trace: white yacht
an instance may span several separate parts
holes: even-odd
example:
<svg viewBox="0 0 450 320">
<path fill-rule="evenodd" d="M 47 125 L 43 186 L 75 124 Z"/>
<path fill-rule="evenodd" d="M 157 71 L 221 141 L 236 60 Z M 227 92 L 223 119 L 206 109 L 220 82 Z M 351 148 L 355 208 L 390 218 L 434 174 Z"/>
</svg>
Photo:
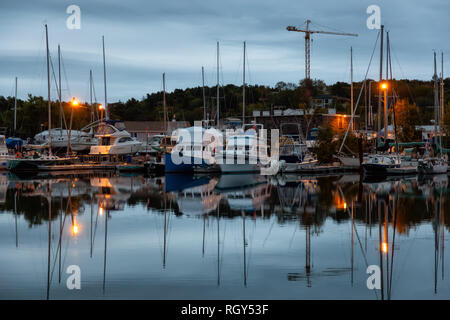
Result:
<svg viewBox="0 0 450 320">
<path fill-rule="evenodd" d="M 70 139 L 71 149 L 78 152 L 85 151 L 89 150 L 91 146 L 96 145 L 97 141 L 94 137 L 93 131 L 89 132 L 83 130 L 71 130 L 70 135 Z M 61 128 L 55 128 L 51 130 L 52 148 L 56 149 L 63 148 L 67 148 L 69 139 L 69 130 Z M 36 145 L 40 146 L 44 146 L 48 144 L 49 140 L 49 132 L 50 131 L 46 130 L 39 133 L 34 136 L 34 141 Z"/>
<path fill-rule="evenodd" d="M 143 142 L 141 147 L 139 151 L 141 153 L 146 153 L 155 154 L 159 152 L 158 150 L 160 146 L 163 139 L 164 139 L 165 135 L 152 135 L 148 140 L 148 141 Z"/>
<path fill-rule="evenodd" d="M 95 136 L 96 139 L 98 139 L 98 144 L 90 147 L 90 154 L 95 155 L 118 155 L 135 154 L 140 150 L 142 143 L 131 136 L 126 130 L 120 130 L 116 127 L 108 123 L 102 123 L 99 127 L 98 132 Z"/>
<path fill-rule="evenodd" d="M 260 172 L 261 168 L 266 164 L 266 160 L 270 160 L 266 152 L 263 160 L 261 157 L 260 150 L 268 150 L 266 142 L 258 136 L 254 127 L 245 131 L 240 132 L 230 136 L 226 137 L 225 149 L 218 152 L 217 156 L 222 160 L 220 168 L 223 173 L 252 172 Z"/>
</svg>

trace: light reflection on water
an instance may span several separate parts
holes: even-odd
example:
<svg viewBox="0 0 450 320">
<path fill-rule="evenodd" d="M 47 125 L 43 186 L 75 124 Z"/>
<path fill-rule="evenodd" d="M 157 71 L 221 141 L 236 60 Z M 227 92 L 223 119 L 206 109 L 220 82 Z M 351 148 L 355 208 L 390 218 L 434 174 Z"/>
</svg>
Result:
<svg viewBox="0 0 450 320">
<path fill-rule="evenodd" d="M 450 298 L 450 286 L 447 282 L 445 252 L 450 222 L 448 177 L 442 176 L 426 179 L 413 177 L 376 182 L 363 182 L 358 175 L 323 177 L 290 176 L 266 177 L 254 175 L 193 176 L 171 175 L 163 177 L 121 176 L 105 173 L 101 175 L 75 174 L 57 177 L 32 177 L 0 176 L 0 298 L 63 299 L 129 298 L 153 299 L 367 299 Z M 368 276 L 366 270 L 368 265 L 379 265 L 382 271 L 382 289 L 369 291 L 366 284 Z M 81 290 L 68 290 L 66 268 L 77 264 L 81 269 Z"/>
</svg>

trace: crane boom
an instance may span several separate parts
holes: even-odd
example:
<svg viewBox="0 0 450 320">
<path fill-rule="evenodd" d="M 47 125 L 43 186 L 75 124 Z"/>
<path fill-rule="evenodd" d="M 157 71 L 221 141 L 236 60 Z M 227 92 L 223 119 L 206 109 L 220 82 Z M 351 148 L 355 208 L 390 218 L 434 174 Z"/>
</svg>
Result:
<svg viewBox="0 0 450 320">
<path fill-rule="evenodd" d="M 309 29 L 309 25 L 312 21 L 308 20 L 306 22 L 306 29 L 301 29 L 294 26 L 289 26 L 286 28 L 288 31 L 301 32 L 305 33 L 305 79 L 310 79 L 310 38 L 311 34 L 316 34 L 314 33 L 321 34 L 337 35 L 348 36 L 354 36 L 355 38 L 359 34 L 349 33 L 337 32 L 333 32 L 317 30 L 311 30 Z"/>
</svg>

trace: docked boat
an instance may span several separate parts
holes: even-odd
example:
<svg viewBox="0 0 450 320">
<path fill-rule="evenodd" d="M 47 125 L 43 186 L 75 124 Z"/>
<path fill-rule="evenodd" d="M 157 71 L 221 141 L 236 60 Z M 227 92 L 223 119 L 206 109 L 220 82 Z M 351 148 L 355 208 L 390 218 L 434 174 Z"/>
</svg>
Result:
<svg viewBox="0 0 450 320">
<path fill-rule="evenodd" d="M 63 158 L 52 155 L 39 155 L 36 151 L 33 156 L 29 157 L 9 159 L 7 161 L 6 167 L 9 171 L 14 172 L 38 172 L 41 166 L 60 165 L 70 164 L 73 163 L 73 158 Z"/>
<path fill-rule="evenodd" d="M 173 135 L 176 139 L 175 145 L 168 145 L 164 154 L 165 172 L 201 172 L 214 170 L 215 166 L 215 159 L 205 159 L 202 152 L 209 147 L 208 141 L 204 141 L 204 135 L 207 134 L 216 137 L 221 140 L 222 133 L 213 128 L 206 129 L 200 126 L 196 127 L 192 127 L 179 129 Z M 212 149 L 210 153 L 214 153 Z"/>
<path fill-rule="evenodd" d="M 3 170 L 7 168 L 7 161 L 13 159 L 15 159 L 15 156 L 9 154 L 8 149 L 6 143 L 6 139 L 4 135 L 0 135 L 0 170 Z"/>
<path fill-rule="evenodd" d="M 83 130 L 71 130 L 70 135 L 70 148 L 74 151 L 81 152 L 85 151 L 89 151 L 91 146 L 97 145 L 98 141 L 94 136 L 94 132 L 87 132 Z M 50 130 L 52 145 L 52 149 L 62 149 L 67 150 L 69 143 L 69 130 L 61 128 L 54 128 Z M 46 130 L 39 133 L 34 136 L 34 144 L 30 147 L 34 147 L 35 149 L 47 147 L 49 142 L 49 132 L 50 131 Z"/>
<path fill-rule="evenodd" d="M 388 154 L 377 154 L 373 155 L 369 155 L 368 159 L 362 164 L 365 174 L 388 174 L 392 169 L 401 167 L 401 161 L 399 157 Z"/>
<path fill-rule="evenodd" d="M 152 135 L 148 140 L 148 141 L 142 143 L 142 145 L 139 151 L 139 153 L 146 154 L 146 153 L 151 154 L 155 154 L 159 152 L 159 148 L 165 136 L 166 135 Z"/>
<path fill-rule="evenodd" d="M 447 161 L 443 158 L 428 158 L 424 159 L 419 159 L 417 168 L 419 174 L 441 174 L 446 173 L 448 169 L 448 165 Z"/>
<path fill-rule="evenodd" d="M 227 137 L 225 144 L 225 149 L 218 152 L 218 156 L 221 160 L 220 167 L 222 173 L 255 172 L 260 172 L 262 167 L 270 160 L 266 151 L 265 156 L 259 151 L 264 149 L 267 150 L 267 144 L 257 134 L 256 130 L 252 128 L 234 135 Z M 264 156 L 264 160 L 260 158 Z"/>
<path fill-rule="evenodd" d="M 302 168 L 312 166 L 317 164 L 317 160 L 307 151 L 307 144 L 303 141 L 301 131 L 300 125 L 295 123 L 283 123 L 280 127 L 280 131 L 281 135 L 280 140 L 279 152 L 280 170 L 283 172 L 296 172 Z"/>
<path fill-rule="evenodd" d="M 90 147 L 90 154 L 95 155 L 122 155 L 135 154 L 140 150 L 142 143 L 134 138 L 125 130 L 120 130 L 115 126 L 107 122 L 100 124 L 98 132 L 95 136 L 96 139 L 98 139 L 98 144 Z"/>
</svg>

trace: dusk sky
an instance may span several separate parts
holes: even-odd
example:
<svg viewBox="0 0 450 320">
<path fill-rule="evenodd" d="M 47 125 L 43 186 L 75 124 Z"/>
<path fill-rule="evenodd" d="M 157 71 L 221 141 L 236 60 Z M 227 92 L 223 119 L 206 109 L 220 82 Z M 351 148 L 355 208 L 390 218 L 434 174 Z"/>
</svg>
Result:
<svg viewBox="0 0 450 320">
<path fill-rule="evenodd" d="M 19 98 L 25 98 L 28 93 L 46 96 L 45 34 L 44 23 L 48 23 L 50 48 L 53 64 L 57 67 L 57 44 L 61 45 L 63 60 L 67 77 L 63 74 L 63 98 L 68 101 L 73 95 L 85 101 L 89 98 L 89 69 L 93 70 L 97 100 L 104 101 L 101 36 L 105 35 L 108 97 L 109 102 L 135 97 L 140 100 L 145 94 L 162 90 L 162 73 L 166 72 L 167 91 L 201 85 L 201 66 L 205 67 L 206 85 L 216 85 L 216 41 L 220 41 L 221 84 L 233 83 L 239 85 L 242 81 L 242 41 L 247 40 L 248 83 L 274 86 L 278 81 L 297 82 L 304 77 L 304 34 L 285 31 L 288 25 L 302 26 L 307 18 L 313 21 L 312 29 L 358 33 L 358 37 L 323 35 L 313 35 L 311 55 L 311 78 L 323 79 L 328 85 L 337 81 L 350 81 L 350 46 L 354 48 L 354 80 L 359 81 L 363 79 L 377 35 L 378 30 L 369 30 L 366 25 L 368 5 L 377 4 L 381 9 L 381 21 L 390 33 L 392 48 L 392 65 L 395 78 L 431 79 L 433 71 L 433 50 L 443 51 L 446 58 L 450 61 L 449 22 L 450 3 L 446 0 L 398 0 L 384 1 L 368 0 L 324 1 L 295 0 L 229 0 L 225 1 L 209 0 L 92 1 L 70 0 L 8 1 L 2 0 L 0 6 L 1 49 L 0 54 L 0 95 L 10 96 L 14 94 L 14 76 L 19 78 Z M 70 14 L 66 13 L 66 8 L 73 3 L 81 8 L 81 30 L 71 30 L 66 27 L 66 21 Z M 376 52 L 369 76 L 377 79 L 379 56 Z M 56 89 L 52 78 L 52 99 L 56 99 Z"/>
</svg>

